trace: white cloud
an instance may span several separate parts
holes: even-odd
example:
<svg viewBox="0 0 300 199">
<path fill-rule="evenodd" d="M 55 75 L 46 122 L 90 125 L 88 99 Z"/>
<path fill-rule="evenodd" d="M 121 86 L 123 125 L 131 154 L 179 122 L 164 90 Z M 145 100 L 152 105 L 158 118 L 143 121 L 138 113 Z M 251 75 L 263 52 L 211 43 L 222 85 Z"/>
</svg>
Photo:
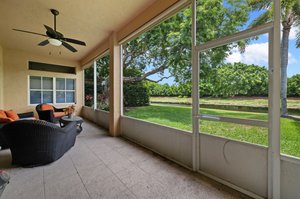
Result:
<svg viewBox="0 0 300 199">
<path fill-rule="evenodd" d="M 288 63 L 290 64 L 294 64 L 298 62 L 293 56 L 292 53 L 289 52 L 288 55 Z"/>
<path fill-rule="evenodd" d="M 233 63 L 237 62 L 241 62 L 242 60 L 242 56 L 238 51 L 238 49 L 234 49 L 230 52 L 233 53 L 227 57 L 226 62 Z"/>
<path fill-rule="evenodd" d="M 291 29 L 289 37 L 290 40 L 296 39 L 297 33 L 299 30 L 299 29 L 294 26 L 291 28 Z"/>
<path fill-rule="evenodd" d="M 262 65 L 267 66 L 268 64 L 268 42 L 264 43 L 251 44 L 247 46 L 244 53 L 240 53 L 238 49 L 239 48 L 235 48 L 231 51 L 231 55 L 228 56 L 226 60 L 226 62 L 232 63 L 236 62 L 240 62 L 248 64 Z"/>
<path fill-rule="evenodd" d="M 232 49 L 231 54 L 227 57 L 226 62 L 230 63 L 241 62 L 247 64 L 253 64 L 263 66 L 268 66 L 268 42 L 264 42 L 266 43 L 258 43 L 247 45 L 244 53 L 240 53 L 238 49 L 239 48 L 236 48 Z M 294 64 L 298 62 L 291 52 L 289 52 L 288 55 L 289 60 L 289 64 Z"/>
</svg>

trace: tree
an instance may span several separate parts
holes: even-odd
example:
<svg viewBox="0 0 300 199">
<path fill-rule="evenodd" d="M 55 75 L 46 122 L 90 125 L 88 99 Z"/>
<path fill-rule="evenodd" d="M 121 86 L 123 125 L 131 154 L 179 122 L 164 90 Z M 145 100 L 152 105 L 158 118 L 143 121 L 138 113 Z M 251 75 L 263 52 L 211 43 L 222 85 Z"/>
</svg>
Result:
<svg viewBox="0 0 300 199">
<path fill-rule="evenodd" d="M 191 25 L 192 21 L 191 16 L 191 8 L 189 7 L 179 12 L 174 16 L 161 23 L 138 37 L 128 42 L 123 45 L 123 66 L 124 82 L 136 82 L 150 79 L 149 77 L 154 74 L 160 74 L 161 78 L 160 81 L 171 76 L 175 77 L 176 82 L 184 84 L 191 82 Z M 225 36 L 238 31 L 242 27 L 248 19 L 248 7 L 245 3 L 245 0 L 228 0 L 228 6 L 223 6 L 223 0 L 209 0 L 205 1 L 198 1 L 197 10 L 197 40 L 201 43 Z M 203 78 L 207 77 L 211 66 L 215 67 L 223 62 L 228 53 L 233 46 L 231 45 L 225 45 L 212 51 L 208 50 L 205 54 L 210 59 L 201 59 L 201 72 Z M 131 76 L 126 76 L 126 71 L 131 69 L 141 71 Z M 170 74 L 170 76 L 165 76 L 166 69 Z"/>
<path fill-rule="evenodd" d="M 216 73 L 216 79 L 211 84 L 213 88 L 212 96 L 219 97 L 224 97 L 245 96 L 263 96 L 267 95 L 268 91 L 268 72 L 266 68 L 260 66 L 254 65 L 249 65 L 241 63 L 235 63 L 233 64 L 226 64 L 222 66 L 217 68 Z"/>
<path fill-rule="evenodd" d="M 287 72 L 288 60 L 289 38 L 290 32 L 292 27 L 295 26 L 300 27 L 300 0 L 281 0 L 281 21 L 282 27 L 281 50 L 281 100 L 282 116 L 288 116 L 287 103 Z M 260 25 L 272 20 L 274 14 L 274 10 L 272 0 L 250 0 L 249 5 L 255 10 L 266 10 L 250 25 L 253 26 Z M 297 35 L 296 47 L 299 48 L 300 46 L 300 30 Z"/>
</svg>

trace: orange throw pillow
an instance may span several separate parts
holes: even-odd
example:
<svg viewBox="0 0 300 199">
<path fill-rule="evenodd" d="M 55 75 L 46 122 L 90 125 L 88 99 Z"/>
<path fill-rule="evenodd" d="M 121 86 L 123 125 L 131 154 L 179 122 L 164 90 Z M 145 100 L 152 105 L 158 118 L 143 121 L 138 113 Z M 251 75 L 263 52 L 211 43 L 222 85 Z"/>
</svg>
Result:
<svg viewBox="0 0 300 199">
<path fill-rule="evenodd" d="M 41 109 L 42 111 L 49 110 L 54 110 L 52 105 L 44 104 L 41 105 Z"/>
<path fill-rule="evenodd" d="M 14 120 L 10 118 L 6 117 L 8 118 L 0 118 L 0 123 L 4 123 L 13 122 Z"/>
<path fill-rule="evenodd" d="M 14 120 L 18 120 L 19 118 L 19 117 L 15 111 L 13 110 L 8 110 L 10 111 L 5 111 L 6 114 L 8 118 L 10 118 Z"/>
<path fill-rule="evenodd" d="M 7 118 L 7 116 L 4 110 L 0 110 L 0 118 Z"/>
</svg>

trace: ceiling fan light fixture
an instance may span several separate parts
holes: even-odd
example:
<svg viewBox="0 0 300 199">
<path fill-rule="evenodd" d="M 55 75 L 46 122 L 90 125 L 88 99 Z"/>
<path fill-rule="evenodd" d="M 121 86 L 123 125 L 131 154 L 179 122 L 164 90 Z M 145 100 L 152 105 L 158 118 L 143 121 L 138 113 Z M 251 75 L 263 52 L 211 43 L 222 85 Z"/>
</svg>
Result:
<svg viewBox="0 0 300 199">
<path fill-rule="evenodd" d="M 59 46 L 63 43 L 61 41 L 53 38 L 49 38 L 48 40 L 51 45 L 55 46 Z"/>
<path fill-rule="evenodd" d="M 38 46 L 45 46 L 49 44 L 57 47 L 62 45 L 63 46 L 70 51 L 74 53 L 78 51 L 72 46 L 68 43 L 72 43 L 77 45 L 86 46 L 86 43 L 82 41 L 75 39 L 69 38 L 65 38 L 64 35 L 56 30 L 56 18 L 58 14 L 59 16 L 59 11 L 58 11 L 54 9 L 50 9 L 50 10 L 54 17 L 54 27 L 52 28 L 44 24 L 44 26 L 46 30 L 46 34 L 43 34 L 30 31 L 17 29 L 12 29 L 15 31 L 37 35 L 41 36 L 46 37 L 46 40 L 42 41 L 43 42 L 38 43 Z"/>
</svg>

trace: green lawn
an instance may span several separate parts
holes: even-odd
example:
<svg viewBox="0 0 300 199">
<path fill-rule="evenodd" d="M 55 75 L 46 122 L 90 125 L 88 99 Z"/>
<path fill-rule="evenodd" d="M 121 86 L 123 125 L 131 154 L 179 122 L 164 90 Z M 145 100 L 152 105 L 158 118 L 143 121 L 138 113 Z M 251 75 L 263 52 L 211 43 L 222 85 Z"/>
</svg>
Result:
<svg viewBox="0 0 300 199">
<path fill-rule="evenodd" d="M 208 104 L 229 105 L 239 105 L 246 106 L 263 107 L 267 107 L 268 103 L 268 99 L 266 98 L 251 98 L 247 97 L 243 98 L 239 98 L 235 97 L 237 98 L 201 98 L 200 101 L 201 104 Z M 150 100 L 153 103 L 168 103 L 187 104 L 191 104 L 192 102 L 191 98 L 187 98 L 169 97 L 151 97 Z M 300 110 L 300 99 L 288 99 L 288 108 L 299 108 Z"/>
<path fill-rule="evenodd" d="M 166 106 L 152 105 L 151 106 L 132 108 L 125 111 L 125 115 L 128 116 L 144 120 L 188 131 L 192 131 L 191 107 Z M 206 133 L 243 141 L 263 145 L 268 145 L 268 132 L 266 128 L 242 125 L 229 123 L 210 121 L 202 120 L 200 124 L 200 132 Z M 281 119 L 281 151 L 283 153 L 300 157 L 300 122 L 288 119 Z M 222 116 L 253 119 L 267 120 L 267 114 L 263 113 L 232 111 L 213 109 L 201 109 L 201 113 L 217 115 Z"/>
</svg>

